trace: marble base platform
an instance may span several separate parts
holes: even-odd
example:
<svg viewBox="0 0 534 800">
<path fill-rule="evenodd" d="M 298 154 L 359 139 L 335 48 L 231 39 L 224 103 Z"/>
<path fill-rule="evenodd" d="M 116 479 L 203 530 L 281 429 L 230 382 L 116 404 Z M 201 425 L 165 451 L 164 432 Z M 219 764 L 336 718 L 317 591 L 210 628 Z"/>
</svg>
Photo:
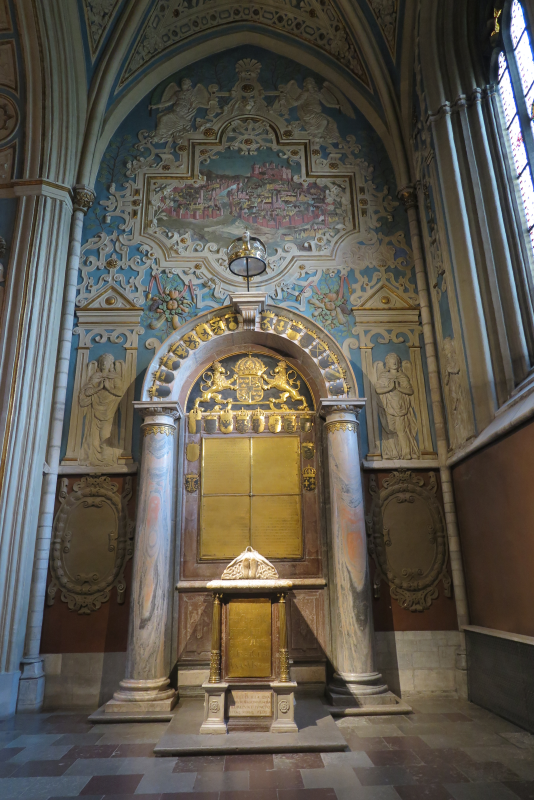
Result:
<svg viewBox="0 0 534 800">
<path fill-rule="evenodd" d="M 320 700 L 313 698 L 300 698 L 295 708 L 295 720 L 298 729 L 298 733 L 285 733 L 281 735 L 277 733 L 249 732 L 244 733 L 234 732 L 217 735 L 201 735 L 199 731 L 204 719 L 204 702 L 199 698 L 183 698 L 175 709 L 174 716 L 165 733 L 154 748 L 154 753 L 159 756 L 254 753 L 313 752 L 343 752 L 347 746 L 332 717 Z"/>
<path fill-rule="evenodd" d="M 144 704 L 129 703 L 130 708 L 123 712 L 117 711 L 110 713 L 107 709 L 108 703 L 106 703 L 88 717 L 88 721 L 94 724 L 109 723 L 152 722 L 167 722 L 172 720 L 175 711 L 170 709 L 153 709 L 151 710 L 139 708 Z"/>
</svg>

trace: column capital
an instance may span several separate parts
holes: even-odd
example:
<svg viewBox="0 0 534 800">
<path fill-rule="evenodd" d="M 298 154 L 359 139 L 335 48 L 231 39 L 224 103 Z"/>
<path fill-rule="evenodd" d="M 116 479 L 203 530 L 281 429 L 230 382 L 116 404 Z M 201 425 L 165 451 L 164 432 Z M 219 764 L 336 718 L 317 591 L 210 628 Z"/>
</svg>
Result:
<svg viewBox="0 0 534 800">
<path fill-rule="evenodd" d="M 397 195 L 406 210 L 414 207 L 417 208 L 418 206 L 418 201 L 416 187 L 413 185 L 407 185 L 398 191 Z"/>
<path fill-rule="evenodd" d="M 150 421 L 155 417 L 169 417 L 173 420 L 179 419 L 183 417 L 183 412 L 178 402 L 165 403 L 150 401 L 135 401 L 133 404 L 135 410 L 137 410 L 145 421 Z"/>
<path fill-rule="evenodd" d="M 95 193 L 89 186 L 79 184 L 73 187 L 73 211 L 81 211 L 85 216 L 95 199 Z"/>
<path fill-rule="evenodd" d="M 319 415 L 328 420 L 331 415 L 335 414 L 340 419 L 342 415 L 355 416 L 357 420 L 359 415 L 366 404 L 366 398 L 344 398 L 340 399 L 330 398 L 321 398 L 319 408 Z"/>
</svg>

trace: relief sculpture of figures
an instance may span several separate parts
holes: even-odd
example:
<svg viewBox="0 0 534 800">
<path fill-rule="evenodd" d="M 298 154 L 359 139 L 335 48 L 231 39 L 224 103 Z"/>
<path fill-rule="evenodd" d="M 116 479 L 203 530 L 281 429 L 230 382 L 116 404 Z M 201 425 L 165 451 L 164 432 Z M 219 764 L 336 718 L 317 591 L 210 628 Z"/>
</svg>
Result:
<svg viewBox="0 0 534 800">
<path fill-rule="evenodd" d="M 400 357 L 394 353 L 389 353 L 385 359 L 385 363 L 378 361 L 375 367 L 375 389 L 377 396 L 379 415 L 382 427 L 382 457 L 388 459 L 396 459 L 409 460 L 420 457 L 420 451 L 416 440 L 417 428 L 417 422 L 413 406 L 414 396 L 411 374 L 411 365 L 409 361 L 402 362 Z"/>
<path fill-rule="evenodd" d="M 444 381 L 447 393 L 450 418 L 449 423 L 449 431 L 451 446 L 456 448 L 464 444 L 472 433 L 468 417 L 465 392 L 462 382 L 460 365 L 457 357 L 454 340 L 447 336 L 443 341 L 444 367 Z"/>
<path fill-rule="evenodd" d="M 117 426 L 114 422 L 115 415 L 125 390 L 124 381 L 124 362 L 115 360 L 111 354 L 105 353 L 97 360 L 89 363 L 88 378 L 81 388 L 79 395 L 79 404 L 85 413 L 85 430 L 79 458 L 80 465 L 105 467 L 116 465 L 119 453 L 119 448 L 116 442 Z"/>
<path fill-rule="evenodd" d="M 209 108 L 210 96 L 206 88 L 199 83 L 194 89 L 190 79 L 184 77 L 180 84 L 180 88 L 174 83 L 169 84 L 164 91 L 161 102 L 149 107 L 150 109 L 173 108 L 158 115 L 156 130 L 151 137 L 154 142 L 163 142 L 171 140 L 179 140 L 185 134 L 191 132 L 194 115 L 200 107 Z"/>
<path fill-rule="evenodd" d="M 320 90 L 313 78 L 306 78 L 303 83 L 303 90 L 299 88 L 297 83 L 293 80 L 286 85 L 279 86 L 280 98 L 273 108 L 285 115 L 290 107 L 296 106 L 298 115 L 304 130 L 311 135 L 313 141 L 323 140 L 330 142 L 340 141 L 340 137 L 336 123 L 328 116 L 322 112 L 322 104 L 339 109 L 349 116 L 354 117 L 354 112 L 342 94 L 338 92 L 327 81 Z"/>
</svg>

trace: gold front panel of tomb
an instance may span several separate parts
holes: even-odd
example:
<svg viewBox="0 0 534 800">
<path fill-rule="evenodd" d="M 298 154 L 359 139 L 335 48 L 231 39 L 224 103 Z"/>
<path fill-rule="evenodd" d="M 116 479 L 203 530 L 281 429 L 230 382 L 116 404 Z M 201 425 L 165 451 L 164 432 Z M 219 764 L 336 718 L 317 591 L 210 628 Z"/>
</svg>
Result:
<svg viewBox="0 0 534 800">
<path fill-rule="evenodd" d="M 271 611 L 271 601 L 267 598 L 236 598 L 228 603 L 228 639 L 227 678 L 266 678 L 271 676 L 272 672 Z"/>
<path fill-rule="evenodd" d="M 278 437 L 256 438 L 252 440 L 252 495 L 263 495 L 270 494 L 275 495 L 300 493 L 300 456 L 299 449 L 300 441 L 298 436 Z"/>
<path fill-rule="evenodd" d="M 230 559 L 242 552 L 250 542 L 250 498 L 248 494 L 244 495 L 209 496 L 202 499 L 200 526 L 200 559 Z"/>
<path fill-rule="evenodd" d="M 212 495 L 249 494 L 251 478 L 250 439 L 212 437 L 205 437 L 203 441 L 202 480 L 202 495 Z"/>
<path fill-rule="evenodd" d="M 257 496 L 252 498 L 252 528 L 251 546 L 267 558 L 290 559 L 301 558 L 303 554 L 301 495 L 283 495 L 281 496 Z"/>
</svg>

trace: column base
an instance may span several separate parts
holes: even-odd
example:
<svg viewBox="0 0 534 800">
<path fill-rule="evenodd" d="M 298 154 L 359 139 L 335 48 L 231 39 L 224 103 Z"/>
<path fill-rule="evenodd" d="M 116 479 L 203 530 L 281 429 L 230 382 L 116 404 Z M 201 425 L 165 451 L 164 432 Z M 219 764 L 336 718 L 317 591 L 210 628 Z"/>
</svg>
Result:
<svg viewBox="0 0 534 800">
<path fill-rule="evenodd" d="M 333 705 L 357 706 L 361 705 L 367 697 L 372 698 L 372 705 L 388 703 L 387 696 L 391 694 L 383 680 L 382 676 L 379 672 L 357 674 L 336 672 L 327 689 L 327 697 Z"/>
<path fill-rule="evenodd" d="M 225 696 L 228 683 L 222 682 L 215 683 L 205 682 L 203 686 L 205 692 L 204 709 L 204 720 L 200 728 L 200 734 L 227 734 L 227 729 L 225 718 Z"/>
<path fill-rule="evenodd" d="M 170 682 L 168 678 L 160 678 L 162 679 L 144 680 L 126 679 L 120 682 L 120 689 L 114 693 L 113 698 L 105 706 L 106 713 L 131 713 L 135 707 L 136 712 L 163 712 L 172 710 L 178 699 L 177 692 L 171 688 L 167 688 Z"/>
<path fill-rule="evenodd" d="M 16 710 L 19 680 L 21 674 L 18 670 L 14 672 L 0 672 L 0 720 L 14 715 Z"/>
<path fill-rule="evenodd" d="M 44 659 L 40 656 L 35 657 L 23 658 L 21 664 L 22 668 L 22 672 L 19 683 L 17 705 L 16 709 L 17 713 L 38 713 L 42 710 L 44 703 L 45 682 Z"/>
<path fill-rule="evenodd" d="M 326 693 L 331 706 L 327 707 L 329 712 L 335 716 L 391 714 L 409 713 L 411 708 L 389 690 L 380 673 L 353 674 L 335 673 Z"/>
</svg>

